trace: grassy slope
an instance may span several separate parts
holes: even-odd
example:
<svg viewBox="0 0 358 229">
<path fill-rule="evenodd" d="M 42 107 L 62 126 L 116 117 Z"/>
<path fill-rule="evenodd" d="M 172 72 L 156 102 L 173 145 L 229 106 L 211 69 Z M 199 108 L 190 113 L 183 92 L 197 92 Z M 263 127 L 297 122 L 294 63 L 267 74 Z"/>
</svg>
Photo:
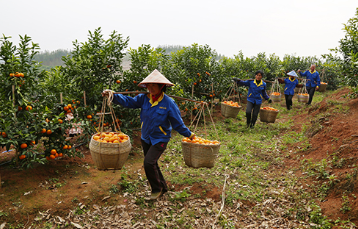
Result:
<svg viewBox="0 0 358 229">
<path fill-rule="evenodd" d="M 216 131 L 211 123 L 207 123 L 207 139 L 216 139 L 217 133 L 221 144 L 220 153 L 213 168 L 202 168 L 194 169 L 186 166 L 181 152 L 181 136 L 175 133 L 160 161 L 160 165 L 169 185 L 170 191 L 157 202 L 148 201 L 147 197 L 150 190 L 141 167 L 142 162 L 140 149 L 135 149 L 123 169 L 116 173 L 95 170 L 90 162 L 89 170 L 77 168 L 71 164 L 57 168 L 57 173 L 52 171 L 50 181 L 59 185 L 53 189 L 48 186 L 40 191 L 42 195 L 51 195 L 57 202 L 63 200 L 67 205 L 59 210 L 57 204 L 49 203 L 43 208 L 37 202 L 36 211 L 26 204 L 27 199 L 21 196 L 24 191 L 33 190 L 34 187 L 20 187 L 11 195 L 6 195 L 5 208 L 0 208 L 0 220 L 11 224 L 14 228 L 18 225 L 23 225 L 27 222 L 26 214 L 37 215 L 37 221 L 30 220 L 30 224 L 41 228 L 50 228 L 59 222 L 58 215 L 67 221 L 62 226 L 74 227 L 70 222 L 76 222 L 82 225 L 102 225 L 104 219 L 114 219 L 117 214 L 121 220 L 118 225 L 144 225 L 148 228 L 196 228 L 214 225 L 220 228 L 242 228 L 246 226 L 255 227 L 303 228 L 310 227 L 316 228 L 349 227 L 353 223 L 348 219 L 342 219 L 333 214 L 329 219 L 321 213 L 321 201 L 328 198 L 329 194 L 339 184 L 338 177 L 328 173 L 329 165 L 336 162 L 321 159 L 313 160 L 306 160 L 303 155 L 309 155 L 312 146 L 307 135 L 307 129 L 312 129 L 313 123 L 308 114 L 310 108 L 297 104 L 295 99 L 293 111 L 287 111 L 279 104 L 272 104 L 281 111 L 275 124 L 258 123 L 253 130 L 245 128 L 244 112 L 240 111 L 237 119 L 226 119 L 219 115 L 214 115 Z M 340 209 L 346 213 L 352 210 L 352 204 L 349 200 L 349 193 L 342 191 Z M 10 216 L 11 206 L 17 204 L 22 220 L 16 220 Z M 333 92 L 316 93 L 313 104 L 318 104 L 325 98 L 330 96 Z M 205 130 L 201 124 L 195 133 L 205 138 Z M 1 193 L 10 191 L 10 184 L 15 185 L 9 179 Z M 87 188 L 78 184 L 84 180 L 92 185 Z M 57 195 L 53 197 L 50 190 L 56 190 L 66 196 Z M 29 207 L 25 213 L 21 209 L 22 204 Z M 346 109 L 340 109 L 338 114 L 350 111 Z M 72 208 L 71 216 L 65 219 L 69 212 Z M 44 212 L 51 207 L 51 214 Z M 39 210 L 47 217 L 40 217 Z"/>
</svg>

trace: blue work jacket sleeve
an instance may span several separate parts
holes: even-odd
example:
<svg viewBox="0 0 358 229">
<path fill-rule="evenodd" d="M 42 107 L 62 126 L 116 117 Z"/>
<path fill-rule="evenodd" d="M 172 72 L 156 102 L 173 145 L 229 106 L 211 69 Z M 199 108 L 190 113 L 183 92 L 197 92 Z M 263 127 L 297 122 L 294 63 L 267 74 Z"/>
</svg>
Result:
<svg viewBox="0 0 358 229">
<path fill-rule="evenodd" d="M 186 137 L 190 137 L 192 133 L 191 132 L 185 125 L 181 117 L 180 111 L 178 107 L 174 101 L 173 102 L 171 105 L 171 109 L 169 109 L 169 112 L 168 117 L 173 129 L 175 130 L 180 134 Z"/>
<path fill-rule="evenodd" d="M 235 81 L 237 85 L 244 86 L 249 86 L 249 81 L 247 80 L 245 81 L 241 80 L 237 80 Z"/>
<path fill-rule="evenodd" d="M 266 90 L 266 86 L 265 84 L 264 89 L 262 92 L 262 96 L 267 100 L 270 98 L 267 93 Z"/>
<path fill-rule="evenodd" d="M 125 96 L 121 94 L 114 94 L 113 101 L 113 103 L 122 105 L 123 107 L 130 108 L 141 108 L 142 106 L 145 94 L 141 94 L 137 96 L 133 97 L 127 96 Z"/>
<path fill-rule="evenodd" d="M 310 71 L 306 70 L 308 71 L 302 72 L 300 70 L 299 74 L 302 76 L 307 76 L 307 73 Z"/>
</svg>

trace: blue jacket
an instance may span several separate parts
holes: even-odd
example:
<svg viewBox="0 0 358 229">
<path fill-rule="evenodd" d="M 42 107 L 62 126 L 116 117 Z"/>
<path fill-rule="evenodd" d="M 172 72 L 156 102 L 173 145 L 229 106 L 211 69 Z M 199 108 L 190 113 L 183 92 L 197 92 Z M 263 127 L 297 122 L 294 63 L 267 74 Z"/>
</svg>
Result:
<svg viewBox="0 0 358 229">
<path fill-rule="evenodd" d="M 294 95 L 294 90 L 295 88 L 298 84 L 298 80 L 294 78 L 292 81 L 290 77 L 287 78 L 286 77 L 284 81 L 285 85 L 284 94 L 287 95 Z"/>
<path fill-rule="evenodd" d="M 261 82 L 258 84 L 257 85 L 256 79 L 254 80 L 248 80 L 244 81 L 240 80 L 236 81 L 237 84 L 244 86 L 249 86 L 248 94 L 247 97 L 247 101 L 248 101 L 254 104 L 262 104 L 262 100 L 264 97 L 267 101 L 269 98 L 269 97 L 266 92 L 266 84 L 262 79 Z"/>
<path fill-rule="evenodd" d="M 306 87 L 313 87 L 320 86 L 320 77 L 318 72 L 316 71 L 315 71 L 312 73 L 308 70 L 303 73 L 300 72 L 301 77 L 302 76 L 306 76 L 307 81 L 306 83 Z"/>
<path fill-rule="evenodd" d="M 171 133 L 172 127 L 183 136 L 188 137 L 192 135 L 191 131 L 186 127 L 181 117 L 180 111 L 176 103 L 168 96 L 163 93 L 161 97 L 154 103 L 150 94 L 140 94 L 134 97 L 125 96 L 120 94 L 114 94 L 113 103 L 122 105 L 123 107 L 130 108 L 141 108 L 140 116 L 141 120 L 141 139 L 143 140 L 148 144 L 154 145 L 160 142 L 169 142 L 171 137 Z"/>
</svg>

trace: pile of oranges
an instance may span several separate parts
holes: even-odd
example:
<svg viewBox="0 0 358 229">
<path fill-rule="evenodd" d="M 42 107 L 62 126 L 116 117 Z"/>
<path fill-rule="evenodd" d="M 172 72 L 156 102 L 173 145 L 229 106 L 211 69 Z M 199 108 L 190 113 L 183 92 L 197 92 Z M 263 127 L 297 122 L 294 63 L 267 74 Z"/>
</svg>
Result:
<svg viewBox="0 0 358 229">
<path fill-rule="evenodd" d="M 212 145 L 216 145 L 220 144 L 220 142 L 216 140 L 211 141 L 200 137 L 195 136 L 192 140 L 186 137 L 185 136 L 182 140 L 182 142 L 194 143 L 195 144 Z"/>
<path fill-rule="evenodd" d="M 278 96 L 280 96 L 282 94 L 278 92 L 272 92 L 271 95 Z"/>
<path fill-rule="evenodd" d="M 94 140 L 99 142 L 106 143 L 118 143 L 118 144 L 126 141 L 129 140 L 129 137 L 123 133 L 107 132 L 103 132 L 101 133 L 95 134 L 93 137 Z"/>
<path fill-rule="evenodd" d="M 279 111 L 277 109 L 270 107 L 264 107 L 259 109 L 265 110 L 274 111 Z"/>
<path fill-rule="evenodd" d="M 18 78 L 20 77 L 24 77 L 25 76 L 24 73 L 21 73 L 17 72 L 15 73 L 10 73 L 10 77 L 14 77 L 14 76 Z"/>
<path fill-rule="evenodd" d="M 63 153 L 57 151 L 56 149 L 52 149 L 50 152 L 50 156 L 46 156 L 46 159 L 49 160 L 47 161 L 52 160 L 59 157 L 63 157 Z M 64 145 L 62 149 L 65 150 L 70 149 L 73 147 L 70 145 Z"/>
<path fill-rule="evenodd" d="M 305 96 L 309 96 L 309 94 L 307 93 L 300 93 L 297 95 Z"/>
<path fill-rule="evenodd" d="M 321 84 L 325 84 L 324 85 L 328 83 L 322 82 L 321 83 Z"/>
<path fill-rule="evenodd" d="M 237 107 L 242 107 L 237 103 L 239 102 L 228 101 L 224 101 L 223 103 L 230 106 Z"/>
</svg>

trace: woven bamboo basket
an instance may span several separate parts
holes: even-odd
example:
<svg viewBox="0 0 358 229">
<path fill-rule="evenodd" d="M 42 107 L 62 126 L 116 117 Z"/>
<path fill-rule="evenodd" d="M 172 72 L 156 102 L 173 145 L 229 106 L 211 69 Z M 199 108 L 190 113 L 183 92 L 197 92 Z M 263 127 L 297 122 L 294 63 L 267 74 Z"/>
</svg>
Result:
<svg viewBox="0 0 358 229">
<path fill-rule="evenodd" d="M 273 102 L 281 102 L 281 94 L 279 95 L 272 95 L 271 93 L 270 98 Z"/>
<path fill-rule="evenodd" d="M 270 123 L 274 123 L 279 112 L 280 111 L 276 111 L 260 109 L 260 121 L 263 122 Z"/>
<path fill-rule="evenodd" d="M 122 143 L 105 143 L 94 140 L 92 136 L 89 146 L 92 158 L 95 164 L 99 170 L 109 169 L 113 169 L 117 170 L 122 168 L 124 164 L 128 157 L 131 147 L 130 139 Z"/>
<path fill-rule="evenodd" d="M 236 118 L 241 108 L 242 107 L 235 107 L 222 103 L 221 104 L 221 113 L 224 117 L 231 118 Z"/>
<path fill-rule="evenodd" d="M 298 101 L 298 102 L 307 103 L 309 100 L 309 96 L 301 95 L 297 95 Z"/>
<path fill-rule="evenodd" d="M 185 164 L 190 167 L 198 168 L 203 167 L 211 168 L 214 167 L 215 159 L 216 159 L 219 152 L 220 146 L 220 144 L 211 145 L 195 144 L 197 143 L 182 142 L 182 148 Z"/>
<path fill-rule="evenodd" d="M 320 92 L 325 92 L 328 84 L 326 83 L 322 84 L 322 81 L 321 83 L 318 90 Z"/>
</svg>

